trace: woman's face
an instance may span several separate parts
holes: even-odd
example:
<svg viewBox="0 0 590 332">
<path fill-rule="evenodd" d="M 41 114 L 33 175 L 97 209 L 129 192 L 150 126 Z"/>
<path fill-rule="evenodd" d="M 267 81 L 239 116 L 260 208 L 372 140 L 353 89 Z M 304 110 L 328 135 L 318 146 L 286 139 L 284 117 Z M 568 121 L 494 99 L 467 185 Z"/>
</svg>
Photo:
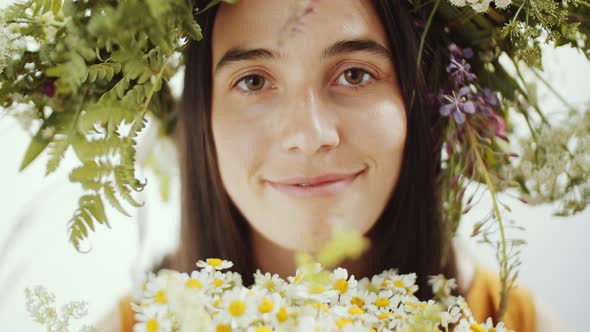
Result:
<svg viewBox="0 0 590 332">
<path fill-rule="evenodd" d="M 242 0 L 237 4 L 220 6 L 213 29 L 212 48 L 213 69 L 212 127 L 221 178 L 229 196 L 256 232 L 281 247 L 293 250 L 315 250 L 330 236 L 333 226 L 357 230 L 364 234 L 375 224 L 392 194 L 399 176 L 406 136 L 406 121 L 405 108 L 389 52 L 387 39 L 376 12 L 369 1 L 355 0 L 321 1 L 314 5 L 315 12 L 303 17 L 304 24 L 282 44 L 278 43 L 280 31 L 294 12 L 290 1 L 262 0 Z"/>
</svg>

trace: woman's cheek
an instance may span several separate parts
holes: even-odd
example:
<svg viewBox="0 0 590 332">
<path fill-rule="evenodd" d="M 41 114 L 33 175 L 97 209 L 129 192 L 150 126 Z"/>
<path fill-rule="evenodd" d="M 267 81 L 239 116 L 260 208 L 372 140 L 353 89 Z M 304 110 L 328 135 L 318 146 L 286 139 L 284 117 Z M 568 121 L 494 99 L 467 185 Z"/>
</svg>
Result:
<svg viewBox="0 0 590 332">
<path fill-rule="evenodd" d="M 223 103 L 223 105 L 219 105 L 219 112 L 213 114 L 213 127 L 216 145 L 221 164 L 221 166 L 234 165 L 233 168 L 242 172 L 242 177 L 244 170 L 250 174 L 256 171 L 252 168 L 256 166 L 256 159 L 262 157 L 269 142 L 268 131 L 265 127 L 265 121 L 263 115 L 263 110 L 253 105 L 248 105 L 243 102 L 239 103 L 236 101 L 233 103 Z"/>
<path fill-rule="evenodd" d="M 380 159 L 385 156 L 381 154 L 394 152 L 404 146 L 406 134 L 406 120 L 404 107 L 402 103 L 395 100 L 388 100 L 365 105 L 362 109 L 351 112 L 347 112 L 347 114 L 353 114 L 356 116 L 349 116 L 345 122 L 347 125 L 350 139 L 352 144 L 362 147 L 367 154 L 371 155 L 371 159 Z"/>
</svg>

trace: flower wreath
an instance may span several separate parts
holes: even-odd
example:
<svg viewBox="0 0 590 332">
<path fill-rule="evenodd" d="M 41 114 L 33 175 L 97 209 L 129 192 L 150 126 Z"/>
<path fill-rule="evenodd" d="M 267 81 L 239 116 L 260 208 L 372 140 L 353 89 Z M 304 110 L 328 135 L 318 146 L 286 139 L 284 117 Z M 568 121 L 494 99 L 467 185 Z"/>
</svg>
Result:
<svg viewBox="0 0 590 332">
<path fill-rule="evenodd" d="M 582 0 L 408 0 L 414 15 L 415 28 L 422 33 L 417 64 L 419 68 L 427 34 L 436 34 L 435 68 L 427 75 L 431 80 L 442 67 L 448 75 L 445 86 L 432 94 L 434 110 L 445 120 L 441 180 L 443 191 L 443 213 L 450 235 L 454 234 L 463 215 L 473 207 L 482 195 L 478 190 L 464 198 L 468 183 L 476 183 L 492 196 L 493 207 L 489 214 L 475 225 L 474 233 L 496 248 L 503 288 L 501 310 L 505 309 L 507 292 L 514 281 L 519 260 L 517 246 L 524 242 L 509 238 L 506 231 L 510 226 L 504 216 L 511 210 L 496 194 L 512 189 L 523 202 L 535 204 L 559 201 L 561 205 L 555 215 L 568 216 L 582 211 L 590 202 L 590 113 L 576 108 L 559 95 L 541 76 L 543 47 L 571 46 L 590 59 L 590 3 Z M 195 8 L 193 1 L 167 0 L 76 1 L 72 0 L 27 0 L 12 5 L 0 13 L 0 103 L 5 113 L 15 116 L 32 137 L 19 169 L 24 169 L 45 150 L 49 156 L 45 174 L 54 173 L 70 146 L 82 164 L 70 171 L 70 180 L 80 184 L 85 191 L 68 225 L 70 242 L 78 249 L 96 222 L 109 226 L 104 207 L 105 201 L 127 216 L 122 200 L 135 208 L 141 205 L 131 194 L 142 190 L 146 184 L 135 177 L 137 137 L 151 117 L 157 123 L 163 136 L 170 134 L 174 129 L 176 97 L 168 84 L 183 68 L 183 51 L 190 41 L 203 38 L 198 23 L 200 13 L 222 2 L 232 3 L 237 0 L 213 0 L 204 8 Z M 568 112 L 568 121 L 560 124 L 550 123 L 541 108 L 531 86 L 524 78 L 524 70 L 529 71 L 559 97 Z M 315 0 L 294 0 L 292 17 L 283 30 L 293 34 L 308 16 L 313 14 Z M 511 120 L 522 117 L 530 131 L 530 136 L 521 139 L 521 152 L 516 155 Z"/>
</svg>

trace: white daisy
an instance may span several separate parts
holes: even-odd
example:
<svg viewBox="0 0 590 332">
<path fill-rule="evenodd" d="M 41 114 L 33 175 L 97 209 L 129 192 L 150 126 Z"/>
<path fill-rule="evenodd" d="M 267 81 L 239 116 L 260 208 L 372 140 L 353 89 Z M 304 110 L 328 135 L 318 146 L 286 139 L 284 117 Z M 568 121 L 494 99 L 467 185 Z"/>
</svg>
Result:
<svg viewBox="0 0 590 332">
<path fill-rule="evenodd" d="M 229 261 L 220 259 L 218 258 L 209 258 L 204 261 L 200 260 L 196 263 L 197 267 L 199 267 L 206 270 L 206 271 L 210 272 L 214 270 L 220 270 L 227 269 L 233 266 L 233 263 Z"/>
<path fill-rule="evenodd" d="M 238 287 L 230 290 L 222 294 L 219 313 L 214 316 L 214 320 L 224 323 L 229 323 L 232 329 L 239 328 L 247 328 L 257 317 L 257 313 L 258 309 L 255 302 L 255 299 L 248 295 L 248 289 L 242 287 Z"/>
<path fill-rule="evenodd" d="M 135 306 L 132 304 L 133 307 L 136 311 L 135 318 L 137 322 L 134 326 L 134 332 L 167 332 L 172 331 L 172 326 L 171 315 L 164 313 L 153 306 Z"/>
<path fill-rule="evenodd" d="M 362 287 L 350 288 L 346 293 L 340 295 L 338 303 L 346 305 L 348 304 L 355 305 L 361 308 L 365 308 L 365 305 L 370 302 L 369 297 L 371 293 L 365 288 Z"/>
<path fill-rule="evenodd" d="M 268 272 L 262 274 L 258 268 L 254 275 L 255 282 L 252 289 L 259 290 L 265 290 L 270 293 L 274 292 L 284 294 L 285 289 L 288 284 L 277 274 L 272 274 L 272 275 Z"/>
<path fill-rule="evenodd" d="M 387 289 L 381 291 L 377 294 L 372 293 L 368 298 L 369 302 L 366 305 L 368 311 L 372 312 L 376 312 L 380 310 L 392 310 L 398 307 L 400 300 L 398 296 L 394 296 L 394 294 L 391 290 Z"/>
<path fill-rule="evenodd" d="M 348 276 L 348 270 L 341 268 L 336 268 L 330 275 L 330 279 L 333 289 L 338 291 L 341 295 L 347 292 L 349 289 L 357 287 L 358 283 L 355 279 L 354 275 Z"/>
</svg>

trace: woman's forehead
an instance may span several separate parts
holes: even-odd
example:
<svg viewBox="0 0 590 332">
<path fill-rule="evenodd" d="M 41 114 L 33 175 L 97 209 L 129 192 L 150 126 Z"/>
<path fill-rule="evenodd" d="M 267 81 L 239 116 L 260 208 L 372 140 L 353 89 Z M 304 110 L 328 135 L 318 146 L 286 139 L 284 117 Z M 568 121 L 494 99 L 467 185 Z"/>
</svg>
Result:
<svg viewBox="0 0 590 332">
<path fill-rule="evenodd" d="M 214 64 L 230 49 L 251 49 L 255 48 L 274 49 L 279 54 L 287 57 L 303 54 L 307 56 L 320 57 L 327 47 L 337 41 L 350 40 L 372 40 L 386 47 L 388 45 L 384 30 L 370 1 L 362 0 L 355 0 L 305 1 L 315 10 L 311 13 L 299 18 L 302 24 L 297 24 L 293 17 L 297 11 L 294 5 L 295 1 L 285 0 L 241 0 L 236 4 L 222 4 L 218 11 L 213 30 L 212 43 Z M 286 31 L 295 26 L 300 31 L 288 35 L 288 41 L 279 47 L 279 37 L 287 24 Z"/>
</svg>

